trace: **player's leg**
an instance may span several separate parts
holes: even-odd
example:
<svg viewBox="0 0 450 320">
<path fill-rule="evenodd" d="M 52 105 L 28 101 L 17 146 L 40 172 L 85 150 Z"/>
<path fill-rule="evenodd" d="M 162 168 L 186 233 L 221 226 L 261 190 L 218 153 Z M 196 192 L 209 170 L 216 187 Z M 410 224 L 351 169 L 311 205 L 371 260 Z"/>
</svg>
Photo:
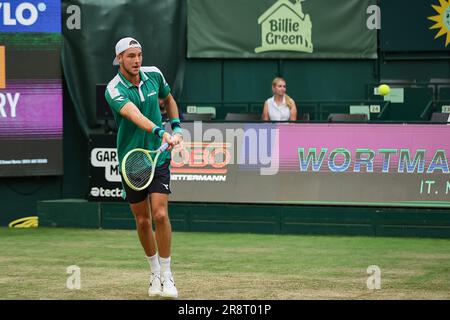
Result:
<svg viewBox="0 0 450 320">
<path fill-rule="evenodd" d="M 130 206 L 132 212 L 135 218 L 137 231 L 140 242 L 142 246 L 147 257 L 156 256 L 157 251 L 156 243 L 152 228 L 152 223 L 149 199 L 147 196 L 145 199 L 140 202 L 136 203 L 131 203 Z"/>
<path fill-rule="evenodd" d="M 155 224 L 156 241 L 157 243 L 159 255 L 162 258 L 166 258 L 170 257 L 171 251 L 171 242 L 172 234 L 171 225 L 168 214 L 168 194 L 155 193 L 151 193 L 150 195 L 151 211 L 152 217 Z"/>
<path fill-rule="evenodd" d="M 149 283 L 150 281 L 148 292 L 149 296 L 159 296 L 162 294 L 162 290 L 160 274 L 160 266 L 157 252 L 157 248 L 155 238 L 152 227 L 152 221 L 150 208 L 149 197 L 145 195 L 145 199 L 136 203 L 130 203 L 130 207 L 135 217 L 137 232 L 141 244 L 147 257 L 147 259 L 150 265 L 151 273 Z"/>
<path fill-rule="evenodd" d="M 156 233 L 156 239 L 160 258 L 159 259 L 161 267 L 161 278 L 163 289 L 162 296 L 168 298 L 177 298 L 178 294 L 171 271 L 170 261 L 171 263 L 171 244 L 172 234 L 171 225 L 168 214 L 168 194 L 158 193 L 150 193 L 150 199 L 152 216 L 155 223 Z"/>
</svg>

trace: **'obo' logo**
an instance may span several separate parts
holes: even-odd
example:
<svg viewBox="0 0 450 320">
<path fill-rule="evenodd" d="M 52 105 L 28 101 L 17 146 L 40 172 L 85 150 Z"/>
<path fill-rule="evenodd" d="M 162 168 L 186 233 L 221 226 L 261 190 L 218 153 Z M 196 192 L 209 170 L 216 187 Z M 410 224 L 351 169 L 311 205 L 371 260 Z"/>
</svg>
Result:
<svg viewBox="0 0 450 320">
<path fill-rule="evenodd" d="M 27 2 L 20 3 L 14 10 L 9 2 L 0 2 L 0 8 L 2 20 L 2 25 L 9 26 L 14 26 L 18 24 L 25 26 L 30 26 L 37 22 L 39 16 L 39 12 L 44 12 L 47 8 L 45 3 L 39 2 L 36 7 L 33 3 Z"/>
<path fill-rule="evenodd" d="M 227 174 L 227 166 L 231 160 L 231 156 L 229 150 L 231 144 L 225 143 L 197 143 L 183 143 L 184 148 L 172 153 L 172 159 L 171 164 L 173 168 L 172 173 L 180 173 Z"/>
<path fill-rule="evenodd" d="M 201 181 L 226 182 L 227 176 L 227 165 L 231 162 L 230 148 L 230 144 L 226 143 L 211 143 L 194 142 L 190 143 L 184 143 L 184 148 L 182 148 L 172 152 L 172 159 L 171 163 L 172 167 L 172 171 L 171 180 L 178 181 Z"/>
</svg>

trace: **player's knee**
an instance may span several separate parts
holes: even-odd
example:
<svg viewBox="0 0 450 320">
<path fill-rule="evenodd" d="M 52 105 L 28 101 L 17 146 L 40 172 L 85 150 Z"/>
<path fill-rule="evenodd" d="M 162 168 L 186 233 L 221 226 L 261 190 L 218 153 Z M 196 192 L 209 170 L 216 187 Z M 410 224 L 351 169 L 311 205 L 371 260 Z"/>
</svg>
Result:
<svg viewBox="0 0 450 320">
<path fill-rule="evenodd" d="M 137 224 L 139 228 L 144 228 L 142 229 L 149 228 L 151 225 L 151 221 L 149 217 L 137 216 L 136 219 Z"/>
<path fill-rule="evenodd" d="M 159 208 L 152 212 L 153 220 L 154 218 L 155 223 L 159 224 L 160 223 L 165 223 L 167 220 L 167 214 L 165 209 L 163 208 L 159 209 Z"/>
</svg>

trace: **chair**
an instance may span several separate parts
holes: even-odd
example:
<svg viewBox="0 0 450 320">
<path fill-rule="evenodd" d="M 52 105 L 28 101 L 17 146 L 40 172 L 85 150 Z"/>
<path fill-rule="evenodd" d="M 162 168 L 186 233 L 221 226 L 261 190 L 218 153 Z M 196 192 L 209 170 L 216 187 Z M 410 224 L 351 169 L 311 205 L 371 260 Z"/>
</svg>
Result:
<svg viewBox="0 0 450 320">
<path fill-rule="evenodd" d="M 204 113 L 205 114 L 189 113 L 183 113 L 182 118 L 183 116 L 183 121 L 211 121 L 212 119 L 212 114 Z"/>
<path fill-rule="evenodd" d="M 261 120 L 261 114 L 255 113 L 227 113 L 225 119 L 225 121 L 256 121 Z"/>
<path fill-rule="evenodd" d="M 308 113 L 303 113 L 297 116 L 297 120 L 304 121 L 310 121 L 310 114 Z"/>
<path fill-rule="evenodd" d="M 434 122 L 445 123 L 449 122 L 449 118 L 450 114 L 448 113 L 443 113 L 433 112 L 431 116 L 430 122 Z"/>
<path fill-rule="evenodd" d="M 368 121 L 368 119 L 367 114 L 350 114 L 330 113 L 327 120 L 329 122 L 359 122 Z"/>
<path fill-rule="evenodd" d="M 350 108 L 350 114 L 366 114 L 367 116 L 367 120 L 370 120 L 370 106 L 364 105 L 352 105 L 348 108 Z"/>
<path fill-rule="evenodd" d="M 387 84 L 391 86 L 398 86 L 402 87 L 409 86 L 415 86 L 417 83 L 416 79 L 381 79 L 379 84 L 383 83 Z"/>
<path fill-rule="evenodd" d="M 446 86 L 450 86 L 450 78 L 430 78 L 429 82 L 430 84 L 434 84 Z"/>
<path fill-rule="evenodd" d="M 445 93 L 443 93 L 441 98 L 441 92 L 447 91 L 450 86 L 450 79 L 446 78 L 431 78 L 429 81 L 429 85 L 433 90 L 433 96 L 437 99 L 447 99 L 447 97 L 445 97 Z"/>
</svg>

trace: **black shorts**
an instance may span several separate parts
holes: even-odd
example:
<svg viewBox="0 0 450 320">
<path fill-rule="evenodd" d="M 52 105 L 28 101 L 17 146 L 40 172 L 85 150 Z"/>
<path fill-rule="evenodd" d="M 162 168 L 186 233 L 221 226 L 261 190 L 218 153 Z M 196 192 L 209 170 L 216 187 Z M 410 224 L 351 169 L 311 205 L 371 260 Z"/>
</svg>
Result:
<svg viewBox="0 0 450 320">
<path fill-rule="evenodd" d="M 151 193 L 171 194 L 170 185 L 170 159 L 169 159 L 159 167 L 156 167 L 153 179 L 149 186 L 145 189 L 140 191 L 136 191 L 130 188 L 126 183 L 122 183 L 125 193 L 125 200 L 129 203 L 137 203 L 142 201 Z"/>
</svg>

